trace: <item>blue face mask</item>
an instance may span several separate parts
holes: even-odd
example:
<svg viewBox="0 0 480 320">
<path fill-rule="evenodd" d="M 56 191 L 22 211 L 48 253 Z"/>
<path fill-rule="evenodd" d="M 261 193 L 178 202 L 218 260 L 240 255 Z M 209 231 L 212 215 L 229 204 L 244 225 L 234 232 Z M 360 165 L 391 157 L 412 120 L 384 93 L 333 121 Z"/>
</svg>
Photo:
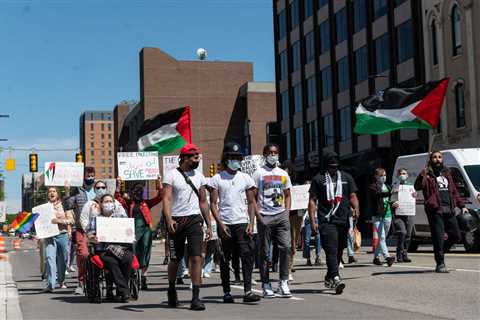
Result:
<svg viewBox="0 0 480 320">
<path fill-rule="evenodd" d="M 237 160 L 228 160 L 227 163 L 227 167 L 232 170 L 235 171 L 240 170 L 241 168 L 241 161 Z"/>
<path fill-rule="evenodd" d="M 386 180 L 386 176 L 379 176 L 381 177 L 377 177 L 377 181 L 381 184 L 385 184 Z"/>
</svg>

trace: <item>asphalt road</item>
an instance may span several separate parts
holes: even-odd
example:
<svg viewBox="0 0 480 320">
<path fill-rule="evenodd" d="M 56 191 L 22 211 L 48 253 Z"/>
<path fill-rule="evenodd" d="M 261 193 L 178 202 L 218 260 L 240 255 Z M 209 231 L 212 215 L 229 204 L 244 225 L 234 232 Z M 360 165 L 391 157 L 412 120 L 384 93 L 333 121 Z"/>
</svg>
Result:
<svg viewBox="0 0 480 320">
<path fill-rule="evenodd" d="M 42 294 L 38 292 L 46 285 L 40 278 L 38 253 L 33 242 L 26 239 L 22 244 L 22 250 L 10 253 L 9 258 L 12 266 L 20 297 L 20 303 L 24 319 L 189 319 L 193 317 L 200 319 L 364 319 L 480 319 L 480 254 L 465 254 L 461 249 L 446 256 L 447 267 L 453 272 L 446 274 L 437 274 L 433 272 L 434 263 L 431 248 L 411 255 L 413 264 L 395 264 L 392 268 L 371 265 L 372 255 L 365 252 L 358 255 L 359 263 L 347 266 L 341 272 L 346 284 L 345 293 L 339 296 L 324 288 L 323 280 L 325 273 L 325 266 L 315 267 L 306 267 L 304 259 L 297 253 L 295 279 L 291 286 L 294 297 L 290 299 L 263 300 L 257 305 L 246 305 L 241 302 L 243 291 L 242 286 L 233 286 L 233 293 L 237 300 L 236 304 L 223 304 L 219 274 L 213 273 L 210 279 L 205 280 L 200 294 L 208 309 L 204 312 L 193 312 L 188 309 L 190 296 L 189 279 L 184 286 L 179 286 L 179 298 L 184 306 L 179 309 L 168 309 L 166 303 L 166 267 L 160 264 L 163 259 L 163 245 L 159 244 L 154 248 L 153 258 L 149 278 L 149 290 L 141 292 L 140 300 L 125 304 L 117 303 L 89 304 L 84 296 L 77 296 L 72 293 L 77 283 L 74 275 L 67 276 L 68 289 L 58 290 L 53 294 Z M 258 280 L 259 276 L 255 274 L 254 279 Z M 260 284 L 255 287 L 260 291 Z"/>
</svg>

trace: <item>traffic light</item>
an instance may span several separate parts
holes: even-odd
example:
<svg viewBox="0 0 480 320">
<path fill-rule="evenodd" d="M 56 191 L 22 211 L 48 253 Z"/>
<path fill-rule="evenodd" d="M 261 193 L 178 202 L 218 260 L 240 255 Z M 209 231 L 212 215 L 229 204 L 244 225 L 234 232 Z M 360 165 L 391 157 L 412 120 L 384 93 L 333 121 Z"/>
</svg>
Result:
<svg viewBox="0 0 480 320">
<path fill-rule="evenodd" d="M 216 173 L 216 165 L 212 163 L 209 168 L 210 177 L 213 177 Z"/>
<path fill-rule="evenodd" d="M 81 152 L 77 152 L 75 158 L 76 160 L 75 161 L 79 163 L 83 163 L 83 156 Z"/>
<path fill-rule="evenodd" d="M 29 156 L 29 165 L 30 171 L 31 173 L 38 172 L 38 155 L 34 153 L 31 153 Z"/>
</svg>

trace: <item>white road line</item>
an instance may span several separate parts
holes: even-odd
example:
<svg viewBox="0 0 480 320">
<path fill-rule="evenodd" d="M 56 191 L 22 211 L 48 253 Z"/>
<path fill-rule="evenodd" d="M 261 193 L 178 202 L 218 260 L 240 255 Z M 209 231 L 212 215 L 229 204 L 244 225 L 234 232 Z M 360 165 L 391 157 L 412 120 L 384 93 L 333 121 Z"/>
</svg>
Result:
<svg viewBox="0 0 480 320">
<path fill-rule="evenodd" d="M 286 298 L 284 299 L 299 301 L 304 301 L 304 299 L 299 297 L 295 297 L 293 296 L 290 298 Z M 243 286 L 231 285 L 231 287 L 237 289 L 242 290 L 244 289 Z M 252 290 L 252 291 L 258 294 L 263 295 L 263 292 L 261 290 L 253 289 Z M 278 297 L 279 299 L 283 299 L 284 298 Z"/>
<path fill-rule="evenodd" d="M 399 265 L 395 265 L 395 264 L 391 267 L 404 268 L 408 268 L 421 269 L 430 270 L 434 270 L 434 267 L 420 266 L 415 266 Z M 480 273 L 480 270 L 464 269 L 449 269 L 455 271 L 469 272 L 473 272 Z"/>
</svg>

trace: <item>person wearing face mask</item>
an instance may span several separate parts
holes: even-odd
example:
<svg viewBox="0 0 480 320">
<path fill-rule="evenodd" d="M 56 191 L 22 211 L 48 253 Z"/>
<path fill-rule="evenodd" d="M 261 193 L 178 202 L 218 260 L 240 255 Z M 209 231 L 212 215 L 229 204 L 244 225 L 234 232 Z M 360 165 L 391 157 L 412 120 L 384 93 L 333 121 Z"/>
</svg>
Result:
<svg viewBox="0 0 480 320">
<path fill-rule="evenodd" d="M 408 256 L 407 252 L 410 241 L 411 235 L 413 229 L 414 221 L 414 215 L 410 216 L 404 215 L 398 215 L 397 210 L 400 206 L 398 199 L 398 190 L 400 185 L 411 185 L 408 181 L 408 171 L 404 168 L 400 168 L 397 172 L 398 184 L 393 189 L 391 198 L 392 206 L 395 210 L 394 221 L 395 233 L 397 237 L 397 245 L 396 254 L 397 262 L 402 263 L 409 263 L 412 261 Z M 416 193 L 411 196 L 415 197 Z"/>
<path fill-rule="evenodd" d="M 157 196 L 151 199 L 144 199 L 144 185 L 141 183 L 136 183 L 133 188 L 128 197 L 122 197 L 120 193 L 121 178 L 117 177 L 117 189 L 115 193 L 116 200 L 120 202 L 127 212 L 128 217 L 135 219 L 135 235 L 136 239 L 135 248 L 135 253 L 139 262 L 142 273 L 141 278 L 141 290 L 148 290 L 147 281 L 147 273 L 151 255 L 153 236 L 151 215 L 150 210 L 161 202 L 163 197 L 162 179 L 159 175 L 157 184 L 158 188 Z"/>
<path fill-rule="evenodd" d="M 100 212 L 100 201 L 103 196 L 108 193 L 106 184 L 103 180 L 99 180 L 95 182 L 93 189 L 95 193 L 95 198 L 86 202 L 81 211 L 80 216 L 80 223 L 82 230 L 86 230 L 91 218 L 97 216 Z"/>
<path fill-rule="evenodd" d="M 390 200 L 391 192 L 391 187 L 386 184 L 386 178 L 387 178 L 385 169 L 381 168 L 377 168 L 375 171 L 374 181 L 368 188 L 367 193 L 368 191 L 369 204 L 373 219 L 374 228 L 377 230 L 379 242 L 375 249 L 374 254 L 373 264 L 377 265 L 381 265 L 383 264 L 380 258 L 382 255 L 390 268 L 394 262 L 395 258 L 390 256 L 386 242 L 386 239 L 391 225 L 392 217 L 392 209 Z"/>
<path fill-rule="evenodd" d="M 241 260 L 244 283 L 244 293 L 243 302 L 250 303 L 259 301 L 260 297 L 252 292 L 251 283 L 254 261 L 254 249 L 253 234 L 255 214 L 255 197 L 254 193 L 255 183 L 249 175 L 239 171 L 243 157 L 240 145 L 231 141 L 224 146 L 221 163 L 224 169 L 211 178 L 209 184 L 210 190 L 211 210 L 217 222 L 217 230 L 222 243 L 223 255 L 220 263 L 222 284 L 224 295 L 222 300 L 226 303 L 234 303 L 234 299 L 231 293 L 230 282 L 230 261 L 234 253 L 238 252 Z"/>
<path fill-rule="evenodd" d="M 267 259 L 272 241 L 278 245 L 279 255 L 279 276 L 278 293 L 281 297 L 288 298 L 292 297 L 288 284 L 289 274 L 289 265 L 291 241 L 289 215 L 291 204 L 291 197 L 290 190 L 292 186 L 290 177 L 286 171 L 278 167 L 279 159 L 279 147 L 275 144 L 267 144 L 263 150 L 263 155 L 265 159 L 265 165 L 255 171 L 253 175 L 257 190 L 257 212 L 256 212 L 259 242 L 260 246 L 259 250 L 260 254 L 260 272 L 264 298 L 275 298 L 275 296 L 270 281 L 268 264 Z"/>
<path fill-rule="evenodd" d="M 313 234 L 320 233 L 323 248 L 326 256 L 327 272 L 325 279 L 325 287 L 334 290 L 336 294 L 341 294 L 345 287 L 345 285 L 339 274 L 339 265 L 341 256 L 347 244 L 347 238 L 349 226 L 349 217 L 359 218 L 359 203 L 356 195 L 357 187 L 355 182 L 351 175 L 344 171 L 339 169 L 340 164 L 337 153 L 326 154 L 324 162 L 327 168 L 322 172 L 318 173 L 312 180 L 309 191 L 309 199 L 308 210 L 311 228 Z"/>
<path fill-rule="evenodd" d="M 469 213 L 463 200 L 460 196 L 456 187 L 449 169 L 444 166 L 442 153 L 439 151 L 434 151 L 430 153 L 427 167 L 417 176 L 414 186 L 417 191 L 423 191 L 425 211 L 428 219 L 432 238 L 436 267 L 435 272 L 440 273 L 448 273 L 444 259 L 444 253 L 448 251 L 452 245 L 456 243 L 461 237 L 457 219 L 455 215 L 455 208 L 461 209 L 462 214 Z"/>
</svg>

